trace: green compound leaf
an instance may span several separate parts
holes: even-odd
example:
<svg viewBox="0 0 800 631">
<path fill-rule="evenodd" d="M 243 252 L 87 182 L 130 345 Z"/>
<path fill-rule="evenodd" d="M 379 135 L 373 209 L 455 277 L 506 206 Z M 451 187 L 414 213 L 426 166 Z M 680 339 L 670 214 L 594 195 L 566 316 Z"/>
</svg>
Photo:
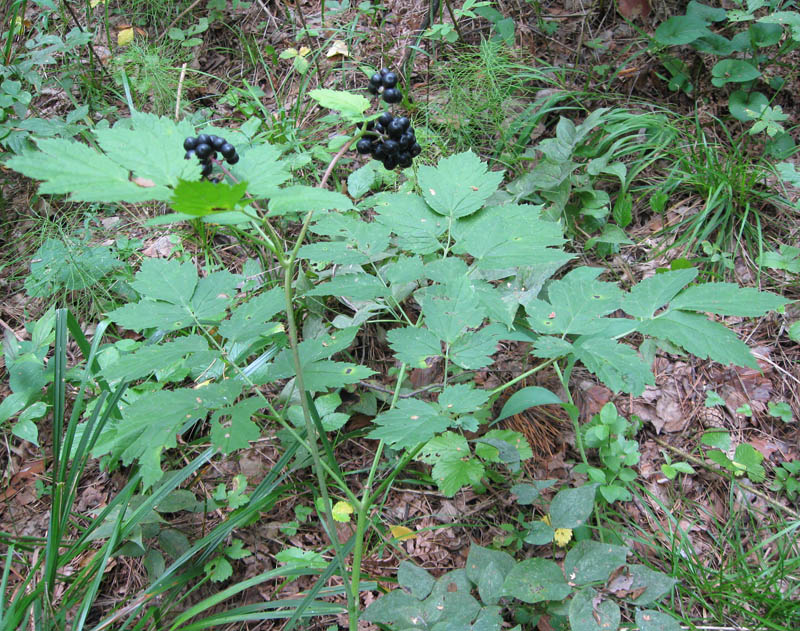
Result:
<svg viewBox="0 0 800 631">
<path fill-rule="evenodd" d="M 344 297 L 356 301 L 365 301 L 385 297 L 390 293 L 389 288 L 378 278 L 362 271 L 349 274 L 338 274 L 331 281 L 319 284 L 304 294 L 311 296 L 335 296 Z"/>
<path fill-rule="evenodd" d="M 563 528 L 573 530 L 585 524 L 591 515 L 594 508 L 594 503 L 597 484 L 585 484 L 579 487 L 563 489 L 556 494 L 551 503 L 550 508 L 551 525 L 554 529 Z"/>
<path fill-rule="evenodd" d="M 25 281 L 24 285 L 29 297 L 43 297 L 51 295 L 63 289 L 70 290 L 81 290 L 93 286 L 115 269 L 125 266 L 113 253 L 111 248 L 103 246 L 88 246 L 71 239 L 60 240 L 49 238 L 37 249 L 32 258 L 29 275 Z"/>
<path fill-rule="evenodd" d="M 484 467 L 478 460 L 472 457 L 467 441 L 464 437 L 453 432 L 446 432 L 428 441 L 418 457 L 422 461 L 433 465 L 432 476 L 441 492 L 450 498 L 464 486 L 479 483 L 484 473 Z"/>
<path fill-rule="evenodd" d="M 673 311 L 639 325 L 638 330 L 649 335 L 670 341 L 702 359 L 709 358 L 724 365 L 731 364 L 758 368 L 757 362 L 746 345 L 731 331 L 719 323 L 708 320 L 704 315 L 679 311 Z"/>
<path fill-rule="evenodd" d="M 471 370 L 482 368 L 491 364 L 492 360 L 491 356 L 497 351 L 497 345 L 507 332 L 506 328 L 499 324 L 490 324 L 474 332 L 466 332 L 455 340 L 450 348 L 449 357 L 452 362 L 463 368 Z"/>
<path fill-rule="evenodd" d="M 212 444 L 223 453 L 227 455 L 238 449 L 244 449 L 248 447 L 250 442 L 257 440 L 260 436 L 260 428 L 251 420 L 254 413 L 264 407 L 264 401 L 257 397 L 252 397 L 217 411 L 212 416 L 210 433 Z M 221 421 L 225 417 L 229 417 L 230 421 L 226 424 Z"/>
<path fill-rule="evenodd" d="M 633 287 L 628 294 L 624 296 L 622 303 L 622 309 L 630 315 L 637 318 L 648 319 L 652 318 L 657 310 L 662 307 L 675 297 L 688 283 L 692 282 L 698 273 L 696 269 L 690 268 L 671 271 L 654 275 L 643 280 Z"/>
<path fill-rule="evenodd" d="M 445 233 L 447 226 L 447 221 L 439 215 L 433 212 L 419 195 L 395 193 L 381 193 L 372 198 L 375 202 L 374 208 L 378 214 L 376 221 L 391 230 L 399 247 L 411 253 L 422 255 L 439 251 L 442 247 L 438 239 Z"/>
<path fill-rule="evenodd" d="M 353 206 L 352 202 L 343 194 L 329 190 L 301 185 L 295 185 L 275 190 L 270 194 L 269 209 L 269 216 L 281 216 L 290 213 L 297 213 L 311 211 L 338 210 L 351 210 Z"/>
<path fill-rule="evenodd" d="M 350 363 L 321 360 L 302 365 L 305 390 L 312 392 L 320 392 L 330 388 L 337 388 L 347 384 L 357 383 L 376 373 L 367 367 Z"/>
<path fill-rule="evenodd" d="M 240 161 L 230 169 L 240 181 L 247 182 L 247 191 L 254 197 L 258 199 L 269 198 L 278 191 L 278 187 L 290 178 L 290 172 L 287 165 L 280 160 L 281 150 L 267 143 L 264 143 L 241 153 Z"/>
<path fill-rule="evenodd" d="M 369 108 L 370 104 L 369 100 L 362 95 L 352 93 L 345 91 L 339 91 L 327 89 L 316 89 L 309 92 L 309 96 L 318 102 L 320 106 L 341 112 L 344 117 L 350 119 L 359 119 L 364 112 Z"/>
<path fill-rule="evenodd" d="M 548 301 L 536 299 L 529 301 L 526 305 L 530 327 L 536 332 L 550 334 L 588 334 L 597 333 L 605 329 L 609 323 L 609 319 L 601 317 L 621 308 L 623 293 L 616 285 L 595 280 L 602 270 L 584 267 L 572 271 L 562 279 L 554 282 L 548 287 Z"/>
<path fill-rule="evenodd" d="M 788 304 L 790 300 L 776 294 L 751 288 L 745 288 L 733 283 L 706 283 L 690 287 L 678 295 L 670 305 L 672 309 L 688 310 L 714 313 L 720 315 L 730 315 L 748 317 L 757 317 Z"/>
<path fill-rule="evenodd" d="M 616 603 L 610 600 L 598 601 L 596 592 L 591 589 L 585 589 L 577 592 L 569 603 L 568 613 L 570 622 L 571 631 L 597 631 L 618 630 L 621 619 L 621 615 L 619 607 Z"/>
<path fill-rule="evenodd" d="M 470 215 L 482 207 L 484 203 L 497 189 L 503 177 L 503 172 L 488 172 L 487 167 L 471 150 L 441 160 L 436 167 L 424 166 L 419 167 L 418 180 L 424 199 L 432 209 L 445 217 L 458 218 Z"/>
<path fill-rule="evenodd" d="M 156 345 L 142 347 L 127 355 L 122 356 L 114 363 L 103 369 L 103 377 L 111 383 L 120 379 L 131 380 L 140 379 L 172 365 L 181 360 L 188 354 L 208 350 L 208 344 L 205 338 L 197 335 L 189 335 L 172 341 Z"/>
<path fill-rule="evenodd" d="M 490 393 L 484 390 L 477 389 L 472 384 L 457 384 L 446 386 L 438 396 L 438 404 L 442 411 L 451 414 L 466 414 L 480 409 L 489 399 Z"/>
<path fill-rule="evenodd" d="M 486 315 L 485 310 L 480 303 L 474 289 L 468 279 L 462 276 L 456 281 L 451 282 L 446 285 L 435 285 L 423 288 L 415 293 L 415 298 L 420 305 L 428 328 L 439 337 L 449 344 L 455 342 L 467 328 L 472 329 L 479 327 Z"/>
<path fill-rule="evenodd" d="M 631 347 L 608 338 L 584 336 L 578 339 L 572 347 L 575 357 L 581 361 L 588 370 L 594 374 L 612 390 L 626 392 L 639 396 L 644 391 L 645 385 L 652 385 L 656 382 L 648 366 Z"/>
<path fill-rule="evenodd" d="M 175 188 L 170 204 L 176 212 L 198 217 L 207 215 L 216 211 L 233 210 L 245 204 L 244 198 L 248 185 L 245 181 L 233 185 L 223 182 L 216 183 L 211 181 L 189 182 L 180 180 Z"/>
<path fill-rule="evenodd" d="M 654 610 L 636 610 L 635 621 L 639 631 L 681 631 L 682 628 L 678 621 L 667 614 Z"/>
<path fill-rule="evenodd" d="M 218 330 L 222 336 L 231 341 L 244 342 L 262 336 L 268 336 L 275 333 L 275 325 L 267 326 L 267 322 L 276 314 L 283 311 L 285 304 L 285 297 L 282 289 L 276 287 L 250 299 L 246 302 L 238 305 L 229 318 L 220 323 Z"/>
<path fill-rule="evenodd" d="M 572 588 L 565 579 L 564 575 L 558 565 L 552 561 L 540 558 L 526 559 L 514 566 L 508 574 L 504 582 L 503 591 L 505 595 L 511 596 L 530 604 L 546 601 L 562 601 L 572 592 Z"/>
<path fill-rule="evenodd" d="M 447 429 L 451 422 L 448 418 L 441 416 L 436 406 L 426 402 L 415 399 L 401 399 L 394 409 L 382 413 L 375 417 L 374 422 L 378 427 L 373 430 L 367 435 L 371 438 L 385 441 L 395 449 L 411 448 L 422 442 L 430 440 L 434 435 Z"/>
<path fill-rule="evenodd" d="M 613 571 L 625 564 L 630 549 L 624 546 L 618 546 L 590 540 L 578 541 L 567 553 L 564 563 L 564 572 L 570 582 L 579 585 L 586 585 L 590 583 L 607 581 Z"/>
<path fill-rule="evenodd" d="M 415 368 L 427 368 L 427 358 L 442 356 L 441 342 L 440 338 L 427 328 L 404 327 L 390 330 L 387 334 L 387 339 L 398 360 Z"/>
<path fill-rule="evenodd" d="M 336 213 L 330 213 L 322 216 L 312 227 L 311 231 L 317 234 L 328 236 L 337 240 L 328 242 L 321 242 L 304 245 L 299 252 L 300 256 L 315 262 L 334 262 L 338 264 L 362 264 L 385 257 L 385 251 L 389 246 L 390 230 L 376 222 L 367 223 L 359 219 Z"/>
<path fill-rule="evenodd" d="M 467 253 L 477 260 L 479 269 L 504 269 L 514 266 L 539 266 L 553 264 L 562 265 L 574 257 L 551 246 L 560 246 L 564 243 L 563 230 L 559 223 L 539 219 L 540 207 L 528 205 L 507 205 L 499 207 L 490 207 L 458 223 L 453 230 L 457 242 L 452 252 L 459 254 Z"/>
<path fill-rule="evenodd" d="M 148 258 L 143 261 L 141 268 L 136 274 L 135 279 L 131 284 L 138 293 L 145 297 L 175 304 L 184 305 L 188 304 L 197 285 L 198 277 L 196 267 L 190 262 L 181 263 L 176 260 L 169 260 Z"/>
<path fill-rule="evenodd" d="M 138 113 L 128 121 L 121 122 L 112 128 L 97 130 L 95 134 L 104 153 L 72 140 L 43 138 L 37 142 L 38 150 L 25 152 L 6 161 L 7 166 L 31 178 L 44 181 L 39 190 L 44 194 L 69 194 L 71 201 L 112 202 L 118 201 L 137 202 L 153 200 L 167 201 L 179 179 L 190 180 L 200 179 L 200 168 L 196 161 L 183 160 L 183 139 L 193 133 L 191 125 L 184 122 L 177 125 L 169 119 Z"/>
</svg>

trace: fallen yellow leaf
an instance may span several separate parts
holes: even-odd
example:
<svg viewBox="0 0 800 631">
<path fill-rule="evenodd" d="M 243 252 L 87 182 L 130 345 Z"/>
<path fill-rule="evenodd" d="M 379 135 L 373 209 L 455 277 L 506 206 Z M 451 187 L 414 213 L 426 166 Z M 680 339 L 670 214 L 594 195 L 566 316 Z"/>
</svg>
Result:
<svg viewBox="0 0 800 631">
<path fill-rule="evenodd" d="M 299 50 L 299 55 L 303 57 L 307 56 L 311 51 L 311 49 L 310 48 L 306 46 L 302 46 Z"/>
<path fill-rule="evenodd" d="M 343 40 L 334 40 L 331 46 L 327 52 L 325 57 L 330 58 L 339 55 L 346 57 L 350 56 L 349 55 L 346 42 Z"/>
<path fill-rule="evenodd" d="M 393 537 L 399 541 L 403 541 L 412 539 L 416 537 L 416 533 L 414 531 L 407 527 L 399 525 L 394 525 L 389 527 Z"/>
<path fill-rule="evenodd" d="M 117 36 L 117 42 L 119 46 L 124 46 L 128 44 L 133 40 L 134 34 L 134 28 L 128 28 L 120 31 Z"/>
</svg>

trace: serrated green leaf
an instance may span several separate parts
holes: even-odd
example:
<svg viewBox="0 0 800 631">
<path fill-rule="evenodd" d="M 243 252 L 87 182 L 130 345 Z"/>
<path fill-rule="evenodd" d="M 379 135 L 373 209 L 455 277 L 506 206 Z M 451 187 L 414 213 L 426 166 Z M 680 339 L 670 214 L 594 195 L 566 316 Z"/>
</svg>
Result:
<svg viewBox="0 0 800 631">
<path fill-rule="evenodd" d="M 577 592 L 570 601 L 568 612 L 570 623 L 571 631 L 616 631 L 619 627 L 621 616 L 619 607 L 615 602 L 608 600 L 599 600 L 595 591 L 591 589 L 585 589 Z"/>
<path fill-rule="evenodd" d="M 352 202 L 343 194 L 329 190 L 301 185 L 295 185 L 274 190 L 269 192 L 269 216 L 280 216 L 290 213 L 297 213 L 311 211 L 338 210 L 351 210 L 353 206 Z"/>
<path fill-rule="evenodd" d="M 143 300 L 137 303 L 129 303 L 106 314 L 111 320 L 123 328 L 135 331 L 141 331 L 151 328 L 156 328 L 171 331 L 190 326 L 196 322 L 194 316 L 182 306 L 170 304 L 158 301 Z"/>
<path fill-rule="evenodd" d="M 503 177 L 503 172 L 487 172 L 487 166 L 471 150 L 441 160 L 436 167 L 420 166 L 418 174 L 418 181 L 425 200 L 432 209 L 445 217 L 458 218 L 470 215 L 481 207 L 488 197 L 496 191 Z"/>
<path fill-rule="evenodd" d="M 528 321 L 534 331 L 549 334 L 590 334 L 599 332 L 606 328 L 610 320 L 603 317 L 621 307 L 623 294 L 616 285 L 595 280 L 602 270 L 590 268 L 579 268 L 566 275 L 563 279 L 553 282 L 548 289 L 548 300 L 530 300 L 525 307 L 529 316 Z"/>
<path fill-rule="evenodd" d="M 529 386 L 514 393 L 505 403 L 500 414 L 496 420 L 499 421 L 519 413 L 535 406 L 554 404 L 561 404 L 562 402 L 559 397 L 549 390 L 545 388 L 537 386 Z"/>
<path fill-rule="evenodd" d="M 616 392 L 627 392 L 637 396 L 641 395 L 646 385 L 654 385 L 655 381 L 652 373 L 647 365 L 631 347 L 608 338 L 584 336 L 578 339 L 573 346 L 573 352 L 576 358 L 580 360 L 587 369 L 598 377 L 603 383 Z"/>
<path fill-rule="evenodd" d="M 734 464 L 738 464 L 742 466 L 746 469 L 748 477 L 754 482 L 759 483 L 764 481 L 766 474 L 764 468 L 761 463 L 765 457 L 751 445 L 747 443 L 740 443 L 736 448 L 733 460 Z"/>
<path fill-rule="evenodd" d="M 491 356 L 497 351 L 497 346 L 507 330 L 499 324 L 490 324 L 478 330 L 467 332 L 458 337 L 450 347 L 449 357 L 452 362 L 461 367 L 470 370 L 482 368 L 491 364 L 492 360 Z"/>
<path fill-rule="evenodd" d="M 221 582 L 225 581 L 231 577 L 233 573 L 233 569 L 229 561 L 228 561 L 222 556 L 218 556 L 207 562 L 204 566 L 204 571 L 210 580 L 217 582 Z"/>
<path fill-rule="evenodd" d="M 564 572 L 570 582 L 579 585 L 586 585 L 590 583 L 607 581 L 613 571 L 625 564 L 630 549 L 624 546 L 620 546 L 589 540 L 584 540 L 576 543 L 574 547 L 569 550 L 564 561 Z"/>
<path fill-rule="evenodd" d="M 382 269 L 382 273 L 389 282 L 394 285 L 416 282 L 424 277 L 424 266 L 420 256 L 406 257 L 408 256 L 400 256 Z"/>
<path fill-rule="evenodd" d="M 502 269 L 519 266 L 563 265 L 574 256 L 554 247 L 564 244 L 562 228 L 559 223 L 539 218 L 540 207 L 527 205 L 507 205 L 488 208 L 458 223 L 453 232 L 457 240 L 452 252 L 459 254 L 467 253 L 477 260 L 479 269 Z"/>
<path fill-rule="evenodd" d="M 274 327 L 266 327 L 266 322 L 276 314 L 282 311 L 285 307 L 285 301 L 283 289 L 276 287 L 258 295 L 237 306 L 229 318 L 220 323 L 218 330 L 221 335 L 231 341 L 243 342 L 260 336 L 274 334 Z"/>
<path fill-rule="evenodd" d="M 338 274 L 331 281 L 319 284 L 304 294 L 311 296 L 339 296 L 358 301 L 367 300 L 373 300 L 380 297 L 386 297 L 389 293 L 389 289 L 380 279 L 364 272 L 359 272 L 352 274 Z"/>
<path fill-rule="evenodd" d="M 439 337 L 449 344 L 455 342 L 465 330 L 477 328 L 482 322 L 486 314 L 480 303 L 472 286 L 467 278 L 462 276 L 456 281 L 443 285 L 435 285 L 423 288 L 415 293 L 415 298 L 420 305 L 428 328 Z"/>
<path fill-rule="evenodd" d="M 140 379 L 158 370 L 171 365 L 180 360 L 189 353 L 207 351 L 208 344 L 205 338 L 197 335 L 189 335 L 172 341 L 156 345 L 142 347 L 132 353 L 122 356 L 115 363 L 103 368 L 103 377 L 108 381 L 113 382 L 119 379 L 130 380 Z"/>
<path fill-rule="evenodd" d="M 633 580 L 631 587 L 632 590 L 637 590 L 644 587 L 645 591 L 633 601 L 640 606 L 644 606 L 652 603 L 660 599 L 669 593 L 677 582 L 677 579 L 670 577 L 661 572 L 655 571 L 643 565 L 629 565 L 629 572 Z"/>
<path fill-rule="evenodd" d="M 208 180 L 189 182 L 180 179 L 169 203 L 176 212 L 199 217 L 218 211 L 236 209 L 245 203 L 244 197 L 247 190 L 247 182 L 242 182 L 232 185 L 225 182 L 213 182 Z"/>
<path fill-rule="evenodd" d="M 241 276 L 232 274 L 224 269 L 212 273 L 200 279 L 192 296 L 189 307 L 200 322 L 218 322 L 225 317 L 227 308 L 232 304 L 236 291 L 236 287 L 242 280 Z"/>
<path fill-rule="evenodd" d="M 556 494 L 551 503 L 550 510 L 551 526 L 555 529 L 561 528 L 573 530 L 585 524 L 593 511 L 597 484 L 585 484 L 579 487 L 563 489 Z"/>
<path fill-rule="evenodd" d="M 480 409 L 489 399 L 490 393 L 484 390 L 478 389 L 470 384 L 457 384 L 446 386 L 438 396 L 438 404 L 443 412 L 451 414 L 466 414 Z"/>
<path fill-rule="evenodd" d="M 748 317 L 758 317 L 770 310 L 774 310 L 789 303 L 788 299 L 770 292 L 760 291 L 754 288 L 745 288 L 733 283 L 705 283 L 687 288 L 676 297 L 670 305 L 671 309 L 675 309 L 714 313 L 720 315 L 730 315 Z"/>
<path fill-rule="evenodd" d="M 303 365 L 304 386 L 308 392 L 320 392 L 330 388 L 340 387 L 344 385 L 356 383 L 373 375 L 375 371 L 365 366 L 349 363 L 326 360 L 320 360 Z"/>
<path fill-rule="evenodd" d="M 573 352 L 573 345 L 566 340 L 561 339 L 554 336 L 540 336 L 534 343 L 533 349 L 531 352 L 534 356 L 542 358 L 556 358 L 566 356 Z"/>
<path fill-rule="evenodd" d="M 181 263 L 176 260 L 145 258 L 131 285 L 134 289 L 144 297 L 159 300 L 178 305 L 188 305 L 198 283 L 198 275 L 194 264 L 187 262 Z"/>
<path fill-rule="evenodd" d="M 442 458 L 449 459 L 459 459 L 468 457 L 471 453 L 470 449 L 465 437 L 454 432 L 447 431 L 442 434 L 431 438 L 422 449 L 417 457 L 417 459 L 428 464 L 433 465 Z"/>
<path fill-rule="evenodd" d="M 338 264 L 364 264 L 384 257 L 389 244 L 389 230 L 376 222 L 369 223 L 348 216 L 331 213 L 324 216 L 312 226 L 311 232 L 344 240 L 340 241 L 321 242 L 304 245 L 299 252 L 300 256 L 316 262 L 334 262 Z"/>
<path fill-rule="evenodd" d="M 320 106 L 341 112 L 343 116 L 349 119 L 357 119 L 370 107 L 370 101 L 361 95 L 346 91 L 339 91 L 327 89 L 316 89 L 309 92 L 309 96 L 318 102 Z"/>
<path fill-rule="evenodd" d="M 404 193 L 384 193 L 374 196 L 375 209 L 378 214 L 376 221 L 390 229 L 395 235 L 395 241 L 400 248 L 412 253 L 422 255 L 439 251 L 442 247 L 438 239 L 447 230 L 447 221 L 432 211 L 420 196 Z"/>
<path fill-rule="evenodd" d="M 517 463 L 521 460 L 527 460 L 533 457 L 533 452 L 525 436 L 520 432 L 504 429 L 494 429 L 489 431 L 479 439 L 475 449 L 477 455 L 488 461 L 495 462 L 500 461 L 506 464 L 513 462 Z M 509 459 L 507 451 L 500 443 L 506 443 L 513 453 L 513 460 Z"/>
<path fill-rule="evenodd" d="M 258 199 L 269 198 L 278 192 L 278 187 L 289 179 L 291 175 L 287 164 L 279 159 L 281 154 L 280 149 L 266 143 L 242 151 L 240 159 L 236 165 L 229 167 L 240 181 L 247 182 L 247 191 L 254 197 Z"/>
<path fill-rule="evenodd" d="M 633 287 L 628 294 L 623 297 L 622 309 L 631 316 L 644 319 L 652 318 L 657 310 L 665 305 L 676 296 L 681 289 L 694 280 L 698 272 L 695 268 L 670 271 L 654 275 L 643 280 Z"/>
<path fill-rule="evenodd" d="M 524 560 L 514 566 L 506 577 L 503 588 L 504 594 L 511 596 L 530 604 L 546 601 L 561 601 L 571 594 L 572 589 L 567 583 L 561 570 L 557 564 L 550 560 L 538 558 Z"/>
<path fill-rule="evenodd" d="M 387 334 L 387 339 L 397 359 L 402 362 L 417 368 L 427 368 L 427 358 L 442 356 L 441 339 L 427 328 L 404 327 L 390 330 Z"/>
<path fill-rule="evenodd" d="M 635 621 L 639 631 L 681 631 L 682 628 L 678 621 L 667 614 L 654 610 L 645 610 L 637 609 L 635 615 Z"/>
<path fill-rule="evenodd" d="M 643 322 L 639 325 L 638 330 L 651 336 L 666 339 L 702 359 L 709 358 L 724 365 L 748 366 L 757 369 L 758 365 L 748 346 L 739 340 L 735 334 L 721 324 L 710 320 L 705 315 L 680 311 L 672 311 L 651 320 Z"/>
<path fill-rule="evenodd" d="M 326 333 L 314 338 L 303 340 L 299 345 L 298 350 L 303 368 L 312 362 L 330 357 L 349 348 L 358 331 L 358 327 L 351 327 L 330 333 Z M 292 354 L 288 349 L 284 349 L 276 358 L 268 370 L 268 379 L 273 380 L 291 377 L 296 373 Z"/>
<path fill-rule="evenodd" d="M 36 251 L 31 259 L 30 272 L 24 283 L 27 293 L 32 297 L 42 297 L 51 295 L 61 290 L 81 290 L 93 286 L 115 269 L 124 265 L 112 252 L 111 248 L 104 246 L 90 246 L 68 239 L 56 239 L 48 238 Z"/>
<path fill-rule="evenodd" d="M 260 430 L 257 424 L 251 420 L 256 411 L 264 407 L 264 401 L 257 397 L 252 397 L 239 402 L 232 406 L 218 410 L 212 415 L 210 436 L 213 445 L 223 453 L 227 455 L 238 449 L 244 449 L 248 447 L 250 442 L 257 440 L 260 436 Z M 221 418 L 230 417 L 230 422 L 223 425 Z"/>
<path fill-rule="evenodd" d="M 383 440 L 396 449 L 411 448 L 422 442 L 429 441 L 434 435 L 447 429 L 451 421 L 444 417 L 439 415 L 437 408 L 426 402 L 415 399 L 401 399 L 394 409 L 382 413 L 375 417 L 374 422 L 378 427 L 372 430 L 367 436 L 374 439 Z"/>
</svg>

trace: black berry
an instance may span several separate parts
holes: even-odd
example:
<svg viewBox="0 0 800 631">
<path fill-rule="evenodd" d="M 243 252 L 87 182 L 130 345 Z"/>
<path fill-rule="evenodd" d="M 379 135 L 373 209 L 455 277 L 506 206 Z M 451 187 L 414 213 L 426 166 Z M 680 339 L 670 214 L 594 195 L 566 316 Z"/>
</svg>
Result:
<svg viewBox="0 0 800 631">
<path fill-rule="evenodd" d="M 209 162 L 204 162 L 203 165 L 202 176 L 207 177 L 212 173 L 213 169 L 213 165 Z"/>
<path fill-rule="evenodd" d="M 403 131 L 408 131 L 410 126 L 410 120 L 409 118 L 405 116 L 401 116 L 396 119 L 401 127 L 402 127 Z"/>
<path fill-rule="evenodd" d="M 358 153 L 363 155 L 372 153 L 372 141 L 366 138 L 362 138 L 362 139 L 358 141 L 356 148 Z"/>
<path fill-rule="evenodd" d="M 401 121 L 398 119 L 394 119 L 389 124 L 386 129 L 389 136 L 393 139 L 398 140 L 402 136 L 405 131 Z"/>
<path fill-rule="evenodd" d="M 197 139 L 193 137 L 189 137 L 184 140 L 183 146 L 186 151 L 189 151 L 194 149 L 197 143 Z"/>
<path fill-rule="evenodd" d="M 386 89 L 393 88 L 397 85 L 398 81 L 398 77 L 396 73 L 392 72 L 387 72 L 382 78 L 381 82 L 383 87 Z"/>
<path fill-rule="evenodd" d="M 393 115 L 389 112 L 384 112 L 378 117 L 377 121 L 385 128 L 389 126 L 389 125 L 394 119 Z"/>
<path fill-rule="evenodd" d="M 196 139 L 196 143 L 197 145 L 202 144 L 211 144 L 211 137 L 207 134 L 199 134 Z"/>
<path fill-rule="evenodd" d="M 232 156 L 236 154 L 235 147 L 231 144 L 225 141 L 218 149 L 222 155 L 228 161 Z"/>
<path fill-rule="evenodd" d="M 210 157 L 214 151 L 211 145 L 205 143 L 201 143 L 195 146 L 195 151 L 196 155 L 202 160 Z"/>
<path fill-rule="evenodd" d="M 384 67 L 380 69 L 380 72 L 381 78 L 391 72 L 390 71 L 389 69 Z"/>
<path fill-rule="evenodd" d="M 211 145 L 215 150 L 220 151 L 224 145 L 229 144 L 225 139 L 215 135 L 210 137 Z"/>
<path fill-rule="evenodd" d="M 386 103 L 392 104 L 399 103 L 402 99 L 402 95 L 400 91 L 396 88 L 390 88 L 384 90 L 383 94 L 383 98 Z"/>
<path fill-rule="evenodd" d="M 185 155 L 185 159 L 190 159 L 196 155 L 194 149 L 189 149 L 191 150 L 186 151 Z"/>
<path fill-rule="evenodd" d="M 416 157 L 420 154 L 422 150 L 420 145 L 416 142 L 409 148 L 409 152 L 412 157 Z"/>
<path fill-rule="evenodd" d="M 232 165 L 238 163 L 239 159 L 239 158 L 238 154 L 234 153 L 230 158 L 226 158 L 227 162 Z"/>
</svg>

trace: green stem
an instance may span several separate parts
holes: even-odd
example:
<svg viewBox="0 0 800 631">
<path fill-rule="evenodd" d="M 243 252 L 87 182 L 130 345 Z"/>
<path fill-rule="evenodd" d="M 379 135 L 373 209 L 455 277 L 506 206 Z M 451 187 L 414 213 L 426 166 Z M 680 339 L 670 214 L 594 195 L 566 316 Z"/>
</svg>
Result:
<svg viewBox="0 0 800 631">
<path fill-rule="evenodd" d="M 545 362 L 531 369 L 522 373 L 508 382 L 490 391 L 490 397 L 494 397 L 501 392 L 532 375 L 555 362 L 555 359 L 550 359 Z"/>
<path fill-rule="evenodd" d="M 569 414 L 572 422 L 575 435 L 575 443 L 578 448 L 580 454 L 584 465 L 588 466 L 588 460 L 585 451 L 579 420 L 579 415 L 571 410 Z M 554 368 L 571 405 L 575 408 L 574 400 L 568 386 L 568 378 L 565 377 L 557 363 L 554 363 Z M 567 370 L 571 373 L 571 365 Z"/>
</svg>

